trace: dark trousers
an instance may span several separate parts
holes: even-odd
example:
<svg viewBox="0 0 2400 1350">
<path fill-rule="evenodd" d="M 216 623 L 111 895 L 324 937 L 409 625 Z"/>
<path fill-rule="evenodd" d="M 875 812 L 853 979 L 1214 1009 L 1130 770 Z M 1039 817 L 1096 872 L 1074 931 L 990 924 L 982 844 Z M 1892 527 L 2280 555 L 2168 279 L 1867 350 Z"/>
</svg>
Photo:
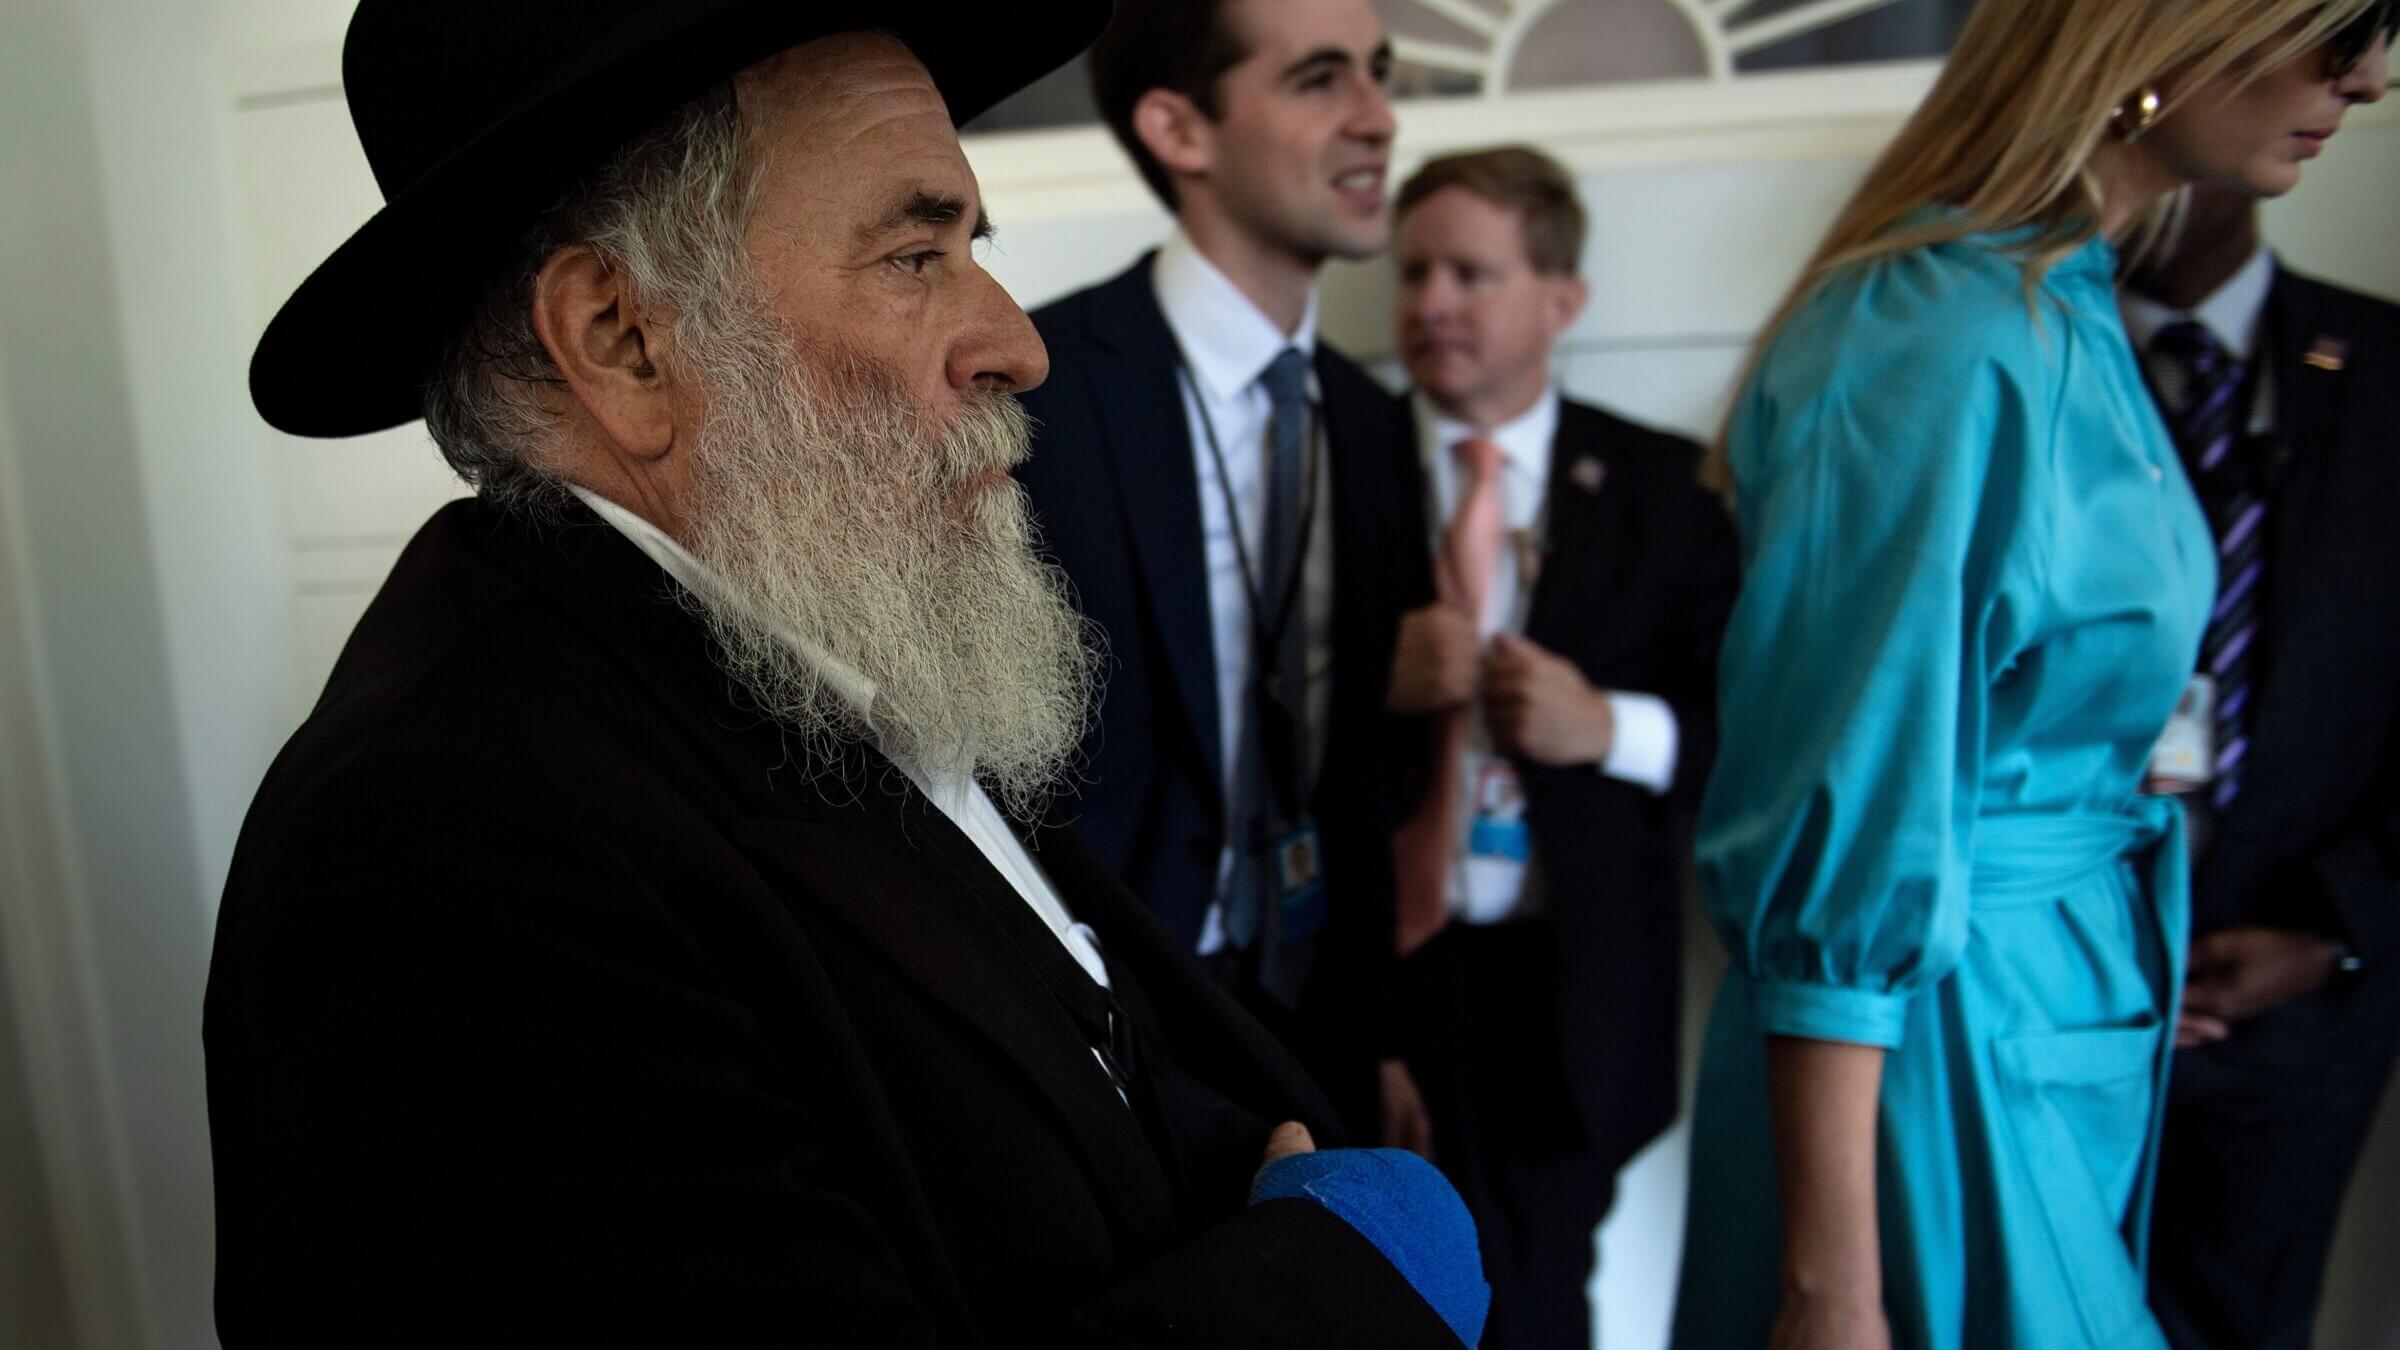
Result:
<svg viewBox="0 0 2400 1350">
<path fill-rule="evenodd" d="M 2219 1045 L 2175 1056 L 2152 1227 L 2151 1298 L 2169 1340 L 2179 1350 L 2308 1350 L 2329 1248 L 2342 1197 L 2376 1113 L 2393 1063 L 2389 1058 L 2343 1059 L 2342 1040 L 2328 1000 L 2315 996 L 2260 1015 Z"/>
<path fill-rule="evenodd" d="M 1460 1191 L 1479 1229 L 1486 1278 L 1494 1290 L 1483 1350 L 1583 1350 L 1591 1344 L 1592 1311 L 1585 1291 L 1595 1267 L 1595 1231 L 1613 1202 L 1615 1172 L 1591 1149 L 1562 1077 L 1557 1028 L 1554 927 L 1539 919 L 1486 927 L 1451 924 L 1410 958 L 1405 972 L 1410 1006 L 1411 1065 L 1433 1119 L 1436 1161 Z"/>
</svg>

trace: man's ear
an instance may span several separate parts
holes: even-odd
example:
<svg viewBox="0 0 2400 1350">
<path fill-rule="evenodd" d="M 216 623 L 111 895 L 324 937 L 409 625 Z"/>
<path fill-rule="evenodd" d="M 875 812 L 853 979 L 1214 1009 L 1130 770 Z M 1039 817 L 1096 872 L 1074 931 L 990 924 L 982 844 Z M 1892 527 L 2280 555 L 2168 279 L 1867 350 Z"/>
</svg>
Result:
<svg viewBox="0 0 2400 1350">
<path fill-rule="evenodd" d="M 1571 329 L 1588 303 L 1589 285 L 1580 274 L 1549 278 L 1544 303 L 1545 330 L 1549 339 L 1555 341 Z"/>
<path fill-rule="evenodd" d="M 644 462 L 663 458 L 675 445 L 675 424 L 672 393 L 654 358 L 658 333 L 650 317 L 638 309 L 622 275 L 588 244 L 559 249 L 542 266 L 533 284 L 532 317 L 537 335 L 572 396 L 620 453 Z"/>
<path fill-rule="evenodd" d="M 1133 108 L 1132 125 L 1135 135 L 1157 161 L 1175 176 L 1206 176 L 1214 167 L 1215 151 L 1214 124 L 1189 97 L 1161 88 L 1153 88 L 1145 93 Z"/>
</svg>

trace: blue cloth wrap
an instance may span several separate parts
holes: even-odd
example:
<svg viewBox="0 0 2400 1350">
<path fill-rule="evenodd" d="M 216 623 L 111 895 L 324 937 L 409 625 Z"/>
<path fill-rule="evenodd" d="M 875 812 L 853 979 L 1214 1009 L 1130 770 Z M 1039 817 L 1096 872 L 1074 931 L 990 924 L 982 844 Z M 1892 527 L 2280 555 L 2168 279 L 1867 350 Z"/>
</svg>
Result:
<svg viewBox="0 0 2400 1350">
<path fill-rule="evenodd" d="M 1489 1309 L 1490 1289 L 1482 1275 L 1476 1227 L 1462 1200 L 1441 1173 L 1423 1158 L 1401 1149 L 1333 1149 L 1289 1156 L 1263 1166 L 1254 1179 L 1249 1203 L 1285 1198 L 1309 1199 L 1344 1221 L 1369 1240 L 1467 1345 L 1477 1345 Z"/>
</svg>

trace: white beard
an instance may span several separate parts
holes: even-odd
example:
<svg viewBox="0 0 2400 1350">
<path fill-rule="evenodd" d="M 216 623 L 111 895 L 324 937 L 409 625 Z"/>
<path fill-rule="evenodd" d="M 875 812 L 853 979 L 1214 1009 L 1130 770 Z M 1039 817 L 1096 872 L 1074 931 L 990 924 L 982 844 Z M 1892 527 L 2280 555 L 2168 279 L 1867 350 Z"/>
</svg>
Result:
<svg viewBox="0 0 2400 1350">
<path fill-rule="evenodd" d="M 975 390 L 963 415 L 932 437 L 894 374 L 861 352 L 803 343 L 753 299 L 712 324 L 705 351 L 681 351 L 707 396 L 707 413 L 693 448 L 694 481 L 687 548 L 721 583 L 723 594 L 695 597 L 728 671 L 768 714 L 820 752 L 863 738 L 935 775 L 976 774 L 1006 811 L 1028 819 L 1068 773 L 1099 685 L 1098 639 L 1073 606 L 1063 572 L 1037 558 L 1024 490 L 1006 473 L 1029 454 L 1030 422 L 1012 396 Z M 795 637 L 873 681 L 876 693 L 866 717 L 791 644 Z"/>
</svg>

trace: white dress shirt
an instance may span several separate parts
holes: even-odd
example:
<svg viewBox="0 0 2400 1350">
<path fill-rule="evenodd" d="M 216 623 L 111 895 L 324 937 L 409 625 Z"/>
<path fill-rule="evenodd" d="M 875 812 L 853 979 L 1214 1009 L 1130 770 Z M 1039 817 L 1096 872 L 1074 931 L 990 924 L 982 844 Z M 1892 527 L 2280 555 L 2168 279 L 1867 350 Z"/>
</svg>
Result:
<svg viewBox="0 0 2400 1350">
<path fill-rule="evenodd" d="M 1243 549 L 1256 567 L 1263 555 L 1268 429 L 1272 403 L 1259 379 L 1284 348 L 1294 347 L 1313 359 L 1318 310 L 1313 292 L 1296 332 L 1286 335 L 1180 231 L 1161 248 L 1153 262 L 1152 283 L 1171 332 L 1187 363 L 1189 379 L 1179 380 L 1198 482 L 1223 769 L 1222 801 L 1236 799 L 1235 771 L 1254 653 L 1252 617 L 1241 561 Z M 1312 370 L 1308 396 L 1319 409 L 1315 501 L 1302 570 L 1307 626 L 1305 650 L 1311 777 L 1321 762 L 1331 693 L 1333 581 L 1332 466 L 1321 429 L 1322 397 Z M 1198 944 L 1203 955 L 1223 946 L 1221 898 L 1236 857 L 1230 840 L 1219 856 L 1217 899 L 1212 901 Z M 1212 427 L 1224 472 L 1209 442 Z"/>
<path fill-rule="evenodd" d="M 2276 271 L 2272 252 L 2262 244 L 2237 272 L 2193 310 L 2179 310 L 2128 289 L 2122 293 L 2121 308 L 2127 332 L 2154 386 L 2170 407 L 2181 404 L 2183 372 L 2176 362 L 2153 356 L 2151 348 L 2158 333 L 2176 321 L 2197 320 L 2220 341 L 2237 361 L 2250 362 L 2259 349 L 2265 310 Z M 2274 395 L 2271 368 L 2256 370 L 2247 430 L 2256 436 L 2274 428 Z"/>
<path fill-rule="evenodd" d="M 887 754 L 912 785 L 968 838 L 1093 980 L 1106 989 L 1111 982 L 1094 932 L 1074 919 L 1047 875 L 1026 849 L 972 773 L 935 776 L 905 758 Z M 667 534 L 634 513 L 579 486 L 570 486 L 577 497 L 683 586 L 697 595 L 720 593 L 704 567 Z M 871 722 L 876 687 L 873 681 L 798 635 L 786 633 L 785 640 Z"/>
<path fill-rule="evenodd" d="M 1524 414 L 1485 433 L 1442 413 L 1421 392 L 1414 399 L 1420 453 L 1429 485 L 1428 516 L 1436 552 L 1466 484 L 1453 447 L 1479 433 L 1502 449 L 1502 523 L 1512 544 L 1521 541 L 1535 551 L 1543 548 L 1549 471 L 1560 420 L 1561 396 L 1551 387 Z M 1654 694 L 1612 690 L 1605 693 L 1616 724 L 1611 749 L 1596 771 L 1663 795 L 1672 785 L 1679 749 L 1679 726 L 1669 705 Z M 1521 916 L 1534 900 L 1524 891 L 1522 871 L 1471 859 L 1465 844 L 1473 813 L 1472 797 L 1461 817 L 1461 836 L 1449 887 L 1452 912 L 1471 922 L 1493 922 Z M 1519 546 L 1502 547 L 1477 633 L 1486 644 L 1499 632 L 1522 635 L 1531 604 L 1534 578 L 1522 574 Z M 1479 707 L 1471 713 L 1466 770 L 1471 776 L 1494 750 Z"/>
</svg>

